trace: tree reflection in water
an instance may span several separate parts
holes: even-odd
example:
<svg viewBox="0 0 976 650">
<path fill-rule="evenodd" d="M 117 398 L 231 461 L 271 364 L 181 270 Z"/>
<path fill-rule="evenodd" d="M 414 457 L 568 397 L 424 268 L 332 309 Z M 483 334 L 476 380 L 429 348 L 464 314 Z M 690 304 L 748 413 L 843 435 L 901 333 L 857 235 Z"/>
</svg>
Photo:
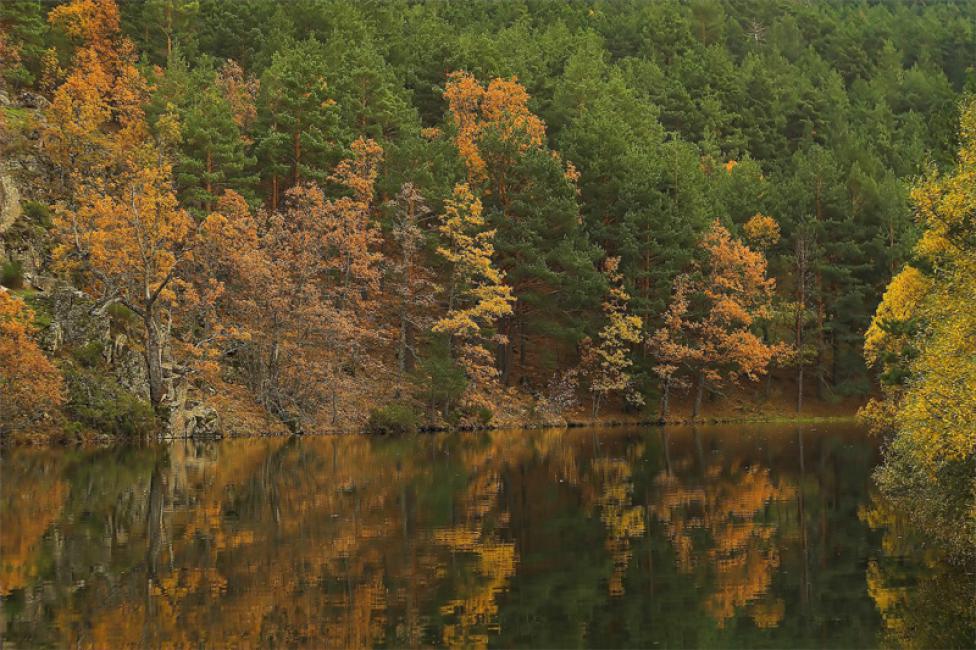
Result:
<svg viewBox="0 0 976 650">
<path fill-rule="evenodd" d="M 962 612 L 965 586 L 950 585 L 953 574 L 932 550 L 919 553 L 869 484 L 877 452 L 860 431 L 835 428 L 801 431 L 771 427 L 710 427 L 699 430 L 507 431 L 380 440 L 354 436 L 179 442 L 160 447 L 93 450 L 12 450 L 3 459 L 0 595 L 4 596 L 0 632 L 12 645 L 84 647 L 258 645 L 362 647 L 472 646 L 829 645 L 913 644 L 964 637 L 966 616 L 940 617 L 940 599 L 955 593 Z"/>
</svg>

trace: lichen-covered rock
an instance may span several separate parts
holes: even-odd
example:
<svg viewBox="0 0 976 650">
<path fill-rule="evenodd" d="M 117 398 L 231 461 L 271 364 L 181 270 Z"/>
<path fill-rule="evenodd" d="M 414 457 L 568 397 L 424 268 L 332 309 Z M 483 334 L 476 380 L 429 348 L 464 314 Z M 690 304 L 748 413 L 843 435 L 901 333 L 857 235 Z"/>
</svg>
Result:
<svg viewBox="0 0 976 650">
<path fill-rule="evenodd" d="M 109 349 L 108 359 L 112 367 L 116 379 L 123 388 L 145 400 L 149 400 L 149 388 L 147 371 L 144 357 L 131 343 L 129 339 L 125 334 L 120 333 L 115 336 Z"/>
<path fill-rule="evenodd" d="M 93 343 L 107 347 L 110 343 L 110 324 L 108 316 L 97 309 L 96 303 L 85 293 L 63 284 L 54 287 L 52 291 L 36 295 L 34 299 L 50 318 L 51 322 L 44 332 L 43 342 L 48 352 L 57 352 L 62 346 L 77 347 Z"/>
<path fill-rule="evenodd" d="M 49 106 L 50 102 L 42 95 L 29 91 L 23 91 L 18 96 L 18 103 L 22 106 L 26 108 L 43 110 Z"/>
<path fill-rule="evenodd" d="M 183 383 L 173 388 L 168 404 L 169 412 L 166 435 L 173 438 L 210 437 L 219 437 L 221 433 L 221 425 L 219 415 L 215 409 L 210 406 L 192 398 L 190 388 L 187 384 Z"/>
<path fill-rule="evenodd" d="M 14 180 L 6 171 L 0 169 L 0 235 L 6 231 L 20 218 L 22 211 L 20 193 Z"/>
</svg>

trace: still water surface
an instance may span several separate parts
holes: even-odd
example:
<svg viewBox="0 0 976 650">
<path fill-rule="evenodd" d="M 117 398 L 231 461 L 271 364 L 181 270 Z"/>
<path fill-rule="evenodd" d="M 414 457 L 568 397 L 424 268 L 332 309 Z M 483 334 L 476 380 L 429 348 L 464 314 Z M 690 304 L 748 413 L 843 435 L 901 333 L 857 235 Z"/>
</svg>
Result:
<svg viewBox="0 0 976 650">
<path fill-rule="evenodd" d="M 0 638 L 6 647 L 418 647 L 871 647 L 910 644 L 970 647 L 973 621 L 952 613 L 973 594 L 972 576 L 944 564 L 880 497 L 869 478 L 879 458 L 877 443 L 854 425 L 738 425 L 722 427 L 490 432 L 382 440 L 351 436 L 229 440 L 93 450 L 11 450 L 2 459 L 2 528 L 0 532 Z"/>
</svg>

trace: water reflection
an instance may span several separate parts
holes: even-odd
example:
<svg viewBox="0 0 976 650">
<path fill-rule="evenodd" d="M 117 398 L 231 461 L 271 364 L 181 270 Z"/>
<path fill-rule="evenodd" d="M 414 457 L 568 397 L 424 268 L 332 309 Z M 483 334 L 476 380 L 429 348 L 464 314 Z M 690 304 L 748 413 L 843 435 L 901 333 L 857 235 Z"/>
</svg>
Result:
<svg viewBox="0 0 976 650">
<path fill-rule="evenodd" d="M 860 431 L 835 426 L 801 430 L 751 426 L 637 431 L 508 431 L 381 441 L 358 437 L 257 439 L 90 451 L 14 450 L 2 460 L 0 545 L 1 634 L 12 647 L 253 646 L 414 647 L 567 646 L 800 646 L 949 645 L 972 632 L 972 616 L 963 611 L 967 584 L 931 552 L 921 551 L 869 483 L 878 452 Z M 948 590 L 958 596 L 952 616 L 940 608 Z"/>
</svg>

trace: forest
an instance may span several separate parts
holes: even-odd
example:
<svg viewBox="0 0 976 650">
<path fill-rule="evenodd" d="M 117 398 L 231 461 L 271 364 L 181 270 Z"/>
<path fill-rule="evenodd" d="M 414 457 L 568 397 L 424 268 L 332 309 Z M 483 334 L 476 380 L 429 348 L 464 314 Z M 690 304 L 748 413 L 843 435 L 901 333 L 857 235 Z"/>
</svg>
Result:
<svg viewBox="0 0 976 650">
<path fill-rule="evenodd" d="M 6 0 L 0 4 L 0 262 L 0 429 L 5 441 L 34 442 L 210 433 L 388 432 L 623 419 L 636 422 L 858 411 L 889 441 L 880 480 L 891 494 L 922 502 L 950 543 L 963 548 L 976 532 L 973 466 L 976 455 L 976 162 L 976 4 L 967 2 L 577 1 L 145 0 Z"/>
</svg>

